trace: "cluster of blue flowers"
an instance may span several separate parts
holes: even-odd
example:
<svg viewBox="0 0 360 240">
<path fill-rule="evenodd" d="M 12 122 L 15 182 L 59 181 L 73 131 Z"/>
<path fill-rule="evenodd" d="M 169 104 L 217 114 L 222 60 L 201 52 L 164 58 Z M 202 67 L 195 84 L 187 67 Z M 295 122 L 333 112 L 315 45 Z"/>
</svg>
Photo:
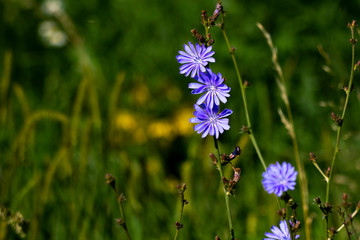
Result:
<svg viewBox="0 0 360 240">
<path fill-rule="evenodd" d="M 175 56 L 180 64 L 182 64 L 180 68 L 180 74 L 183 74 L 192 78 L 198 82 L 189 83 L 189 88 L 192 89 L 191 94 L 202 94 L 194 106 L 195 110 L 194 115 L 195 117 L 190 119 L 190 123 L 199 123 L 193 127 L 198 134 L 202 133 L 202 138 L 206 137 L 208 134 L 217 138 L 219 137 L 219 134 L 230 128 L 228 116 L 232 114 L 232 110 L 225 109 L 219 114 L 219 108 L 220 102 L 225 103 L 227 102 L 227 97 L 229 97 L 230 87 L 223 83 L 224 79 L 220 73 L 216 74 L 212 72 L 208 65 L 211 61 L 212 64 L 216 60 L 212 57 L 215 53 L 211 46 L 207 47 L 196 43 L 195 46 L 189 41 L 188 45 L 184 44 L 184 51 L 179 51 L 179 55 Z"/>
<path fill-rule="evenodd" d="M 219 108 L 220 102 L 226 103 L 229 96 L 230 88 L 224 83 L 224 79 L 220 73 L 214 74 L 207 64 L 214 63 L 215 59 L 212 57 L 215 53 L 211 46 L 207 47 L 196 43 L 195 46 L 190 42 L 184 45 L 184 51 L 179 51 L 179 55 L 175 56 L 180 64 L 180 74 L 184 74 L 186 77 L 190 75 L 196 81 L 189 84 L 189 88 L 192 94 L 202 94 L 194 106 L 195 109 L 194 114 L 195 117 L 190 119 L 190 123 L 198 123 L 194 126 L 194 130 L 204 138 L 208 135 L 215 136 L 217 139 L 222 132 L 230 129 L 228 116 L 232 114 L 232 110 L 225 109 L 219 113 Z M 297 172 L 291 164 L 284 162 L 281 164 L 271 164 L 263 174 L 263 178 L 262 183 L 266 191 L 270 194 L 275 193 L 279 198 L 285 192 L 289 190 L 294 190 L 296 182 Z M 263 240 L 291 240 L 290 233 L 286 220 L 281 220 L 280 224 L 280 228 L 274 225 L 271 229 L 272 233 L 265 233 L 266 238 Z M 295 239 L 300 236 L 296 234 Z M 289 224 L 293 224 L 290 220 Z"/>
<path fill-rule="evenodd" d="M 261 175 L 263 176 L 262 183 L 265 190 L 270 194 L 275 193 L 279 198 L 285 192 L 289 190 L 294 190 L 296 183 L 297 172 L 293 166 L 289 163 L 284 162 L 281 164 L 277 161 L 276 164 L 270 164 L 266 171 Z M 274 225 L 271 229 L 272 233 L 265 233 L 266 238 L 262 240 L 291 240 L 291 236 L 286 220 L 281 220 L 279 226 L 280 224 L 280 228 Z M 295 235 L 295 239 L 299 238 L 299 235 Z M 290 220 L 290 226 L 292 223 Z"/>
</svg>

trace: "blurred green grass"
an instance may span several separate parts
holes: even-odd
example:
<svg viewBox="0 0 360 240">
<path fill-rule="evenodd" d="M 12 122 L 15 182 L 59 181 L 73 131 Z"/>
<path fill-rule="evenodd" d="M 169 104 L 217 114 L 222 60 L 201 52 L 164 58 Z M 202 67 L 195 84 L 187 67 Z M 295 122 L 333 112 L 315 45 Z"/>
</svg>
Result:
<svg viewBox="0 0 360 240">
<path fill-rule="evenodd" d="M 195 97 L 190 95 L 187 87 L 188 81 L 179 74 L 175 56 L 186 41 L 194 41 L 189 30 L 195 27 L 200 31 L 200 11 L 205 8 L 211 14 L 217 1 L 95 1 L 63 1 L 67 18 L 45 14 L 42 10 L 43 2 L 32 0 L 1 0 L 0 5 L 0 152 L 0 204 L 20 213 L 31 223 L 28 239 L 126 239 L 124 232 L 114 221 L 120 214 L 111 190 L 105 183 L 104 177 L 107 172 L 113 174 L 126 197 L 125 208 L 129 229 L 134 239 L 172 239 L 180 206 L 176 185 L 185 181 L 189 189 L 184 193 L 190 203 L 185 209 L 180 239 L 213 239 L 216 234 L 227 239 L 227 221 L 224 212 L 225 207 L 217 173 L 207 156 L 214 150 L 211 139 L 202 139 L 194 133 L 188 119 L 192 114 L 192 107 Z M 264 1 L 250 2 L 224 1 L 228 34 L 236 52 L 243 78 L 251 83 L 247 94 L 254 131 L 267 163 L 286 161 L 294 163 L 291 142 L 277 114 L 277 109 L 282 106 L 271 63 L 270 52 L 262 35 L 254 23 L 261 22 L 273 36 L 288 85 L 302 158 L 309 180 L 310 201 L 318 196 L 325 198 L 325 183 L 308 160 L 310 150 L 318 155 L 320 168 L 326 169 L 332 157 L 335 135 L 330 113 L 339 113 L 344 97 L 342 87 L 347 83 L 350 67 L 350 35 L 345 25 L 353 19 L 357 19 L 360 6 L 358 2 L 326 1 Z M 213 33 L 216 63 L 213 70 L 222 72 L 233 91 L 228 106 L 235 111 L 230 120 L 231 129 L 219 139 L 221 151 L 230 152 L 237 143 L 243 150 L 243 155 L 234 163 L 242 169 L 242 176 L 235 197 L 231 199 L 236 238 L 241 239 L 258 239 L 278 221 L 276 202 L 264 192 L 261 183 L 262 167 L 246 136 L 239 132 L 245 123 L 238 83 L 220 31 L 214 28 Z M 360 199 L 359 188 L 359 92 L 356 74 L 354 91 L 344 125 L 343 139 L 331 197 L 339 204 L 343 192 L 347 192 L 355 203 Z M 52 21 L 67 37 L 67 42 L 62 47 L 53 47 L 39 28 L 46 21 Z M 325 226 L 320 211 L 312 203 L 310 208 L 313 219 L 313 239 L 322 238 Z M 328 63 L 319 52 L 319 45 L 329 55 Z M 10 230 L 3 238 L 18 239 Z M 325 64 L 331 71 L 326 73 L 322 68 Z M 295 200 L 300 200 L 299 193 L 294 191 Z M 359 221 L 355 217 L 354 224 L 359 230 Z M 340 224 L 333 218 L 334 227 Z"/>
</svg>

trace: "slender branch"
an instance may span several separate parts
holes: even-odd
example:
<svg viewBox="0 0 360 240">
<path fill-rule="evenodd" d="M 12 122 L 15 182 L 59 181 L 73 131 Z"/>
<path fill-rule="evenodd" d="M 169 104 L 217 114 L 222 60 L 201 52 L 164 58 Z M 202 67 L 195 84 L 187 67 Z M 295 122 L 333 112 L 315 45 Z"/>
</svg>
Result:
<svg viewBox="0 0 360 240">
<path fill-rule="evenodd" d="M 316 162 L 313 162 L 313 164 L 319 172 L 324 178 L 324 179 L 327 183 L 329 180 L 328 178 L 320 168 Z"/>
<path fill-rule="evenodd" d="M 247 125 L 246 127 L 248 131 L 247 131 L 257 154 L 264 169 L 265 170 L 267 169 L 266 165 L 260 150 L 258 146 L 257 142 L 252 130 L 251 125 L 250 115 L 249 115 L 246 97 L 245 87 L 242 79 L 240 73 L 236 59 L 234 54 L 234 50 L 231 46 L 226 32 L 224 26 L 224 14 L 222 11 L 221 16 L 222 21 L 220 25 L 219 25 L 222 32 L 225 40 L 234 65 L 238 81 L 240 86 L 243 103 L 246 119 Z"/>
<path fill-rule="evenodd" d="M 357 207 L 356 210 L 352 213 L 350 218 L 348 219 L 350 219 L 354 218 L 357 214 L 359 210 Z M 344 222 L 336 231 L 337 232 L 341 231 L 342 229 L 342 228 L 346 227 L 345 226 Z"/>
<path fill-rule="evenodd" d="M 119 208 L 120 210 L 121 218 L 117 220 L 118 222 L 123 228 L 124 229 L 128 239 L 131 240 L 131 238 L 128 230 L 127 227 L 125 219 L 125 215 L 123 205 L 123 201 L 125 201 L 126 200 L 123 194 L 121 193 L 118 197 L 117 201 L 118 201 Z"/>
<path fill-rule="evenodd" d="M 354 74 L 354 70 L 355 48 L 354 29 L 355 25 L 355 21 L 354 21 L 349 25 L 351 32 L 352 52 L 352 56 L 351 71 L 349 79 L 349 83 L 347 89 L 345 90 L 346 94 L 346 97 L 341 117 L 341 121 L 342 122 L 338 123 L 337 132 L 336 143 L 331 165 L 329 177 L 329 181 L 327 182 L 326 195 L 326 202 L 329 202 L 329 199 L 331 184 L 332 179 L 335 165 L 336 158 L 339 151 L 340 138 L 342 129 L 342 124 L 344 119 L 348 104 L 349 98 L 351 92 Z"/>
<path fill-rule="evenodd" d="M 185 189 L 186 191 L 186 185 L 185 183 L 180 186 L 181 185 L 177 185 L 177 188 L 181 196 L 181 209 L 180 214 L 179 221 L 176 221 L 176 230 L 177 228 L 175 235 L 174 240 L 177 240 L 180 229 L 183 227 L 182 221 L 184 206 L 188 203 L 186 199 L 185 201 L 184 194 Z"/>
<path fill-rule="evenodd" d="M 229 228 L 231 239 L 232 240 L 234 240 L 234 231 L 232 221 L 231 211 L 230 208 L 229 195 L 228 195 L 224 185 L 223 186 L 224 194 L 226 206 L 228 219 L 229 224 Z M 223 182 L 224 174 L 223 175 L 223 170 L 221 162 L 220 150 L 219 149 L 217 140 L 215 136 L 214 137 L 214 144 L 218 154 L 217 168 L 218 168 L 220 174 L 221 182 Z"/>
<path fill-rule="evenodd" d="M 121 217 L 120 219 L 116 219 L 116 221 L 119 225 L 123 227 L 127 236 L 128 240 L 131 240 L 131 238 L 128 230 L 127 227 L 125 219 L 125 215 L 123 205 L 123 203 L 126 199 L 122 192 L 120 195 L 118 190 L 116 187 L 116 181 L 114 177 L 110 174 L 106 174 L 105 179 L 107 184 L 113 189 L 114 193 L 117 198 L 117 200 L 120 212 Z"/>
</svg>

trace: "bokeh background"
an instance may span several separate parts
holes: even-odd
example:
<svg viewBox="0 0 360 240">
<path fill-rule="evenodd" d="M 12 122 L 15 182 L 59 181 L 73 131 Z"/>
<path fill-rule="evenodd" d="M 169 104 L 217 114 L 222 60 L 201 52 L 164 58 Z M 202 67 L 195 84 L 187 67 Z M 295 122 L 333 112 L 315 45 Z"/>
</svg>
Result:
<svg viewBox="0 0 360 240">
<path fill-rule="evenodd" d="M 216 1 L 113 0 L 109 1 L 91 0 L 70 1 L 0 0 L 0 205 L 14 213 L 19 211 L 30 224 L 26 239 L 126 239 L 123 229 L 114 221 L 121 216 L 112 189 L 105 182 L 105 173 L 111 173 L 116 179 L 116 184 L 128 199 L 124 204 L 127 224 L 133 239 L 172 239 L 175 233 L 175 223 L 180 213 L 180 199 L 175 185 L 185 182 L 188 188 L 184 194 L 189 203 L 185 208 L 179 239 L 214 239 L 215 235 L 228 240 L 228 227 L 219 175 L 208 156 L 209 152 L 215 151 L 211 137 L 203 139 L 193 131 L 188 119 L 192 117 L 193 105 L 197 98 L 187 88 L 190 79 L 180 75 L 175 56 L 187 41 L 196 42 L 189 31 L 195 27 L 203 34 L 200 13 L 202 9 L 213 12 Z M 246 91 L 254 132 L 267 164 L 286 161 L 295 165 L 291 141 L 277 113 L 278 108 L 284 107 L 276 84 L 270 51 L 262 34 L 256 26 L 256 22 L 261 22 L 272 35 L 284 73 L 292 106 L 301 154 L 309 181 L 309 197 L 314 239 L 324 238 L 325 224 L 320 211 L 312 202 L 315 197 L 325 198 L 326 184 L 309 159 L 308 152 L 315 152 L 321 169 L 326 169 L 331 162 L 336 134 L 330 113 L 340 114 L 345 98 L 343 88 L 348 82 L 351 58 L 350 32 L 347 28 L 347 23 L 359 17 L 360 1 L 327 1 L 241 1 L 227 0 L 222 2 L 226 12 L 226 27 L 231 43 L 235 48 L 242 77 L 252 85 Z M 246 124 L 239 87 L 233 66 L 220 30 L 214 27 L 211 32 L 215 42 L 214 47 L 216 62 L 212 67 L 214 72 L 221 72 L 232 90 L 226 107 L 235 111 L 230 118 L 231 129 L 220 137 L 220 151 L 230 153 L 238 144 L 244 152 L 233 163 L 242 169 L 242 176 L 231 202 L 236 239 L 262 239 L 266 231 L 279 222 L 276 200 L 264 191 L 261 182 L 262 167 L 246 134 L 241 133 L 241 127 Z M 340 204 L 343 192 L 348 193 L 355 205 L 359 199 L 360 143 L 359 126 L 360 108 L 359 75 L 355 74 L 355 86 L 344 125 L 340 152 L 335 172 L 331 195 L 332 204 Z M 2 219 L 0 226 L 0 239 L 20 239 L 16 232 Z M 291 193 L 296 201 L 301 201 L 298 188 Z M 331 226 L 338 227 L 340 223 L 335 217 L 331 219 Z M 354 227 L 360 232 L 359 218 L 354 219 Z M 297 211 L 301 219 L 301 207 Z M 230 167 L 225 173 L 231 175 Z"/>
</svg>

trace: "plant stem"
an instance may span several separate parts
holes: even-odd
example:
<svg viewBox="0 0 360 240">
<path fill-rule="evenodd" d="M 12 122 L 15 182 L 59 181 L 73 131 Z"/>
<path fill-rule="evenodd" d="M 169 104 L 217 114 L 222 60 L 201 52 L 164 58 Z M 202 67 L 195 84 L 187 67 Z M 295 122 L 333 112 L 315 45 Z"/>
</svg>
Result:
<svg viewBox="0 0 360 240">
<path fill-rule="evenodd" d="M 224 194 L 226 206 L 228 219 L 229 224 L 229 228 L 231 239 L 232 240 L 234 240 L 234 231 L 232 221 L 230 206 L 229 197 L 225 188 L 224 183 L 223 186 Z M 215 136 L 214 137 L 214 143 L 215 147 L 217 150 L 218 156 L 217 167 L 219 171 L 221 180 L 221 182 L 223 182 L 224 174 L 223 175 L 223 170 L 221 162 L 221 158 L 220 151 L 219 149 L 217 140 Z"/>
<path fill-rule="evenodd" d="M 355 217 L 359 210 L 357 207 L 356 210 L 352 213 L 350 218 L 348 219 L 353 219 Z M 335 231 L 338 232 L 342 230 L 343 227 L 344 229 L 345 224 L 343 224 Z"/>
<path fill-rule="evenodd" d="M 329 177 L 329 181 L 327 182 L 326 195 L 326 202 L 329 202 L 329 198 L 331 185 L 332 178 L 335 165 L 336 158 L 339 151 L 340 137 L 342 129 L 342 123 L 338 124 L 337 131 L 336 143 L 334 152 L 331 165 Z M 355 39 L 352 44 L 352 56 L 351 71 L 349 79 L 349 82 L 347 90 L 345 90 L 346 94 L 346 99 L 344 105 L 343 111 L 341 117 L 341 121 L 345 120 L 344 119 L 348 104 L 349 98 L 351 92 L 354 74 L 354 69 L 355 49 Z M 354 28 L 355 22 L 352 22 L 354 23 L 350 25 L 351 35 L 351 39 L 354 39 Z"/>
<path fill-rule="evenodd" d="M 182 219 L 185 202 L 184 193 L 182 190 L 181 195 L 181 210 L 179 220 L 180 225 L 182 225 Z M 177 227 L 177 229 L 175 235 L 174 240 L 177 240 L 178 235 L 180 230 L 181 229 Z"/>
<path fill-rule="evenodd" d="M 328 178 L 320 168 L 316 162 L 313 162 L 313 164 L 319 172 L 324 178 L 325 181 L 328 182 Z"/>
<path fill-rule="evenodd" d="M 124 229 L 128 239 L 131 240 L 131 238 L 128 230 L 126 224 L 124 210 L 123 205 L 122 203 L 125 199 L 123 195 L 124 194 L 120 194 L 117 199 L 120 211 L 121 217 L 120 222 L 121 220 L 120 224 L 123 228 Z"/>
<path fill-rule="evenodd" d="M 285 219 L 286 223 L 287 224 L 291 239 L 291 240 L 295 240 L 294 237 L 293 231 L 291 229 L 289 214 L 288 207 L 288 205 L 285 201 L 285 217 L 286 215 Z"/>
<path fill-rule="evenodd" d="M 251 122 L 248 110 L 247 102 L 246 97 L 245 87 L 242 80 L 238 66 L 236 59 L 234 55 L 234 51 L 231 46 L 226 32 L 224 26 L 224 15 L 223 13 L 221 14 L 222 22 L 220 25 L 220 29 L 221 29 L 225 40 L 234 65 L 237 77 L 239 82 L 245 113 L 247 125 L 248 130 L 249 129 L 248 133 L 251 141 L 259 158 L 262 165 L 265 171 L 266 171 L 267 167 L 264 160 L 260 150 L 257 144 L 256 138 L 255 137 L 251 128 Z"/>
</svg>

